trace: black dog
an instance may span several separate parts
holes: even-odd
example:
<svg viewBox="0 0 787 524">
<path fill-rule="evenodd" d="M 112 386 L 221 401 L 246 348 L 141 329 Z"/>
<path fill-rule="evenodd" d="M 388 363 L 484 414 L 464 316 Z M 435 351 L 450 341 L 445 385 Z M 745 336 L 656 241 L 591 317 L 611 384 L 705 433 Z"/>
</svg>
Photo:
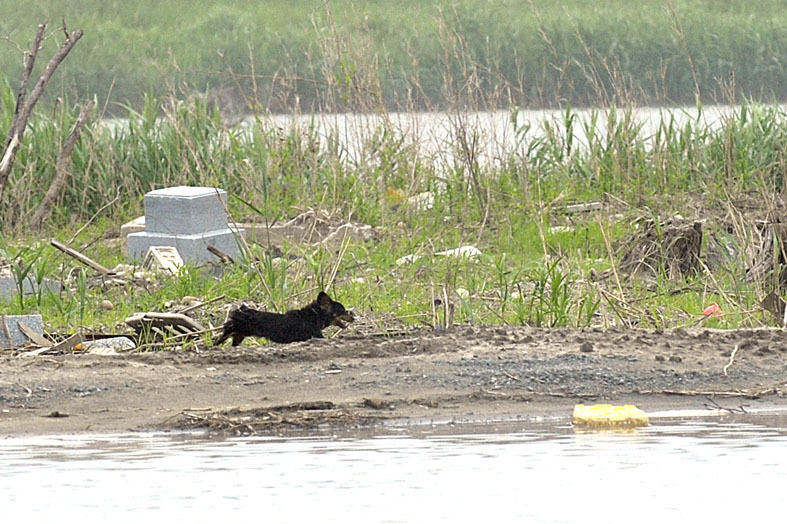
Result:
<svg viewBox="0 0 787 524">
<path fill-rule="evenodd" d="M 321 331 L 330 325 L 334 325 L 340 328 L 346 327 L 343 321 L 350 322 L 354 320 L 352 313 L 347 311 L 342 304 L 331 299 L 326 293 L 321 291 L 316 300 L 301 309 L 289 311 L 283 314 L 259 311 L 243 305 L 231 312 L 227 321 L 224 325 L 222 334 L 216 342 L 216 346 L 222 343 L 228 338 L 232 336 L 232 346 L 238 346 L 246 336 L 263 337 L 274 342 L 285 343 L 307 340 L 311 338 L 323 338 Z"/>
</svg>

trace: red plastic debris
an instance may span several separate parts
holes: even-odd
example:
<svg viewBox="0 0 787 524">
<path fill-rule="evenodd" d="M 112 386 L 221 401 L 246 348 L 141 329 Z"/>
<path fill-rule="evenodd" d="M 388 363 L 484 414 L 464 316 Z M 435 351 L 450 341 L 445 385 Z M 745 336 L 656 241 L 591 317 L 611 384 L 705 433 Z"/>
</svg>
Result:
<svg viewBox="0 0 787 524">
<path fill-rule="evenodd" d="M 722 311 L 719 305 L 714 302 L 709 305 L 704 309 L 703 314 L 705 317 L 712 316 L 718 316 L 722 315 Z"/>
</svg>

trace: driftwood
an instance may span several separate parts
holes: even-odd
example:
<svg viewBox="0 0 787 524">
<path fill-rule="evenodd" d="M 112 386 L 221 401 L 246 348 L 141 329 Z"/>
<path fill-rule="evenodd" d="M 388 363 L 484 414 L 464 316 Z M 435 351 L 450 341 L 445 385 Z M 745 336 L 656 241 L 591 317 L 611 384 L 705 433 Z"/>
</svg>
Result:
<svg viewBox="0 0 787 524">
<path fill-rule="evenodd" d="M 0 199 L 1 199 L 17 153 L 21 144 L 28 121 L 36 104 L 42 95 L 47 84 L 57 68 L 84 33 L 81 29 L 70 33 L 63 27 L 66 38 L 61 46 L 45 66 L 28 97 L 27 90 L 29 81 L 44 35 L 46 24 L 39 24 L 31 50 L 26 54 L 25 63 L 21 78 L 17 101 L 12 121 L 4 145 L 2 157 L 0 157 Z"/>
</svg>

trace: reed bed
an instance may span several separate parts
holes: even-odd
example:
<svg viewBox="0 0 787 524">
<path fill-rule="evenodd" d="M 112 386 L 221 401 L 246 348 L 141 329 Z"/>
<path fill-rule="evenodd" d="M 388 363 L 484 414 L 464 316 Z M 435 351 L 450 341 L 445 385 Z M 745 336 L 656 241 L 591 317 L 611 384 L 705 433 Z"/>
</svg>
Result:
<svg viewBox="0 0 787 524">
<path fill-rule="evenodd" d="M 272 112 L 363 110 L 350 91 L 362 90 L 366 101 L 384 104 L 388 110 L 444 110 L 471 72 L 477 86 L 488 93 L 504 86 L 519 105 L 531 107 L 595 106 L 599 103 L 675 105 L 722 102 L 752 99 L 770 101 L 787 99 L 784 42 L 787 24 L 784 0 L 762 0 L 754 11 L 747 1 L 660 0 L 587 2 L 577 0 L 512 2 L 455 1 L 450 3 L 402 1 L 392 10 L 386 3 L 333 0 L 251 2 L 221 1 L 197 5 L 181 0 L 169 2 L 141 1 L 109 7 L 102 0 L 34 2 L 22 10 L 11 0 L 1 0 L 0 34 L 11 39 L 0 48 L 0 70 L 17 79 L 21 68 L 21 52 L 39 22 L 47 21 L 54 30 L 44 45 L 54 48 L 60 21 L 85 30 L 79 58 L 64 65 L 61 85 L 49 98 L 74 99 L 96 96 L 111 115 L 124 114 L 123 104 L 140 109 L 145 92 L 160 98 L 173 93 L 183 96 L 210 90 L 216 98 L 244 113 L 251 104 Z M 325 89 L 332 86 L 335 96 L 326 101 Z"/>
</svg>

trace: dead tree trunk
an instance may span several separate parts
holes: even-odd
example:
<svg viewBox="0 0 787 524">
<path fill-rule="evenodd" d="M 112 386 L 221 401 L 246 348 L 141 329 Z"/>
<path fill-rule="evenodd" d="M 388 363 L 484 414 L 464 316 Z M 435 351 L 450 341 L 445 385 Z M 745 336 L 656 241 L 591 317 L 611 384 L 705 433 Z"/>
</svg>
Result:
<svg viewBox="0 0 787 524">
<path fill-rule="evenodd" d="M 52 206 L 62 191 L 66 184 L 70 170 L 73 150 L 83 128 L 87 122 L 89 114 L 95 105 L 94 101 L 90 101 L 81 108 L 79 115 L 73 127 L 66 140 L 57 160 L 55 168 L 55 176 L 49 188 L 30 222 L 32 228 L 36 229 L 40 228 L 45 220 L 49 217 Z"/>
<path fill-rule="evenodd" d="M 3 193 L 30 117 L 34 108 L 55 70 L 69 53 L 78 40 L 82 37 L 84 31 L 80 30 L 69 33 L 63 28 L 66 36 L 65 40 L 58 51 L 54 54 L 44 68 L 28 98 L 27 89 L 29 80 L 46 28 L 46 24 L 39 24 L 31 50 L 26 56 L 25 66 L 23 70 L 13 119 L 5 141 L 3 153 L 0 159 L 0 201 L 2 201 Z"/>
</svg>

